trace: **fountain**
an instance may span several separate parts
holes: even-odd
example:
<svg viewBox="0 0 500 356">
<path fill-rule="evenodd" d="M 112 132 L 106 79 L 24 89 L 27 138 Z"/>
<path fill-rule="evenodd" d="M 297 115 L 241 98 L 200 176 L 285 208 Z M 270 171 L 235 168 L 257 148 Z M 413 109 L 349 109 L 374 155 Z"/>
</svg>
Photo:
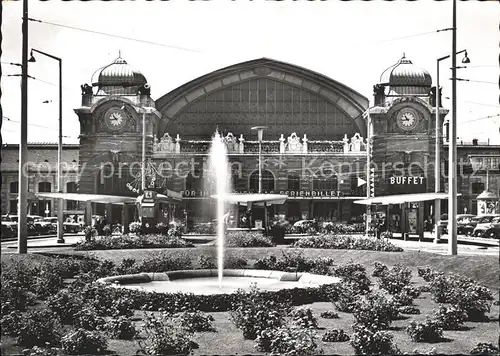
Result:
<svg viewBox="0 0 500 356">
<path fill-rule="evenodd" d="M 222 284 L 224 263 L 224 247 L 225 223 L 224 219 L 225 209 L 225 202 L 224 197 L 229 193 L 230 189 L 227 153 L 227 149 L 222 137 L 217 130 L 212 139 L 212 144 L 209 153 L 209 159 L 208 163 L 210 176 L 215 183 L 216 193 L 217 238 L 217 255 L 218 279 L 219 287 L 222 288 Z"/>
<path fill-rule="evenodd" d="M 224 216 L 229 204 L 254 202 L 259 203 L 266 202 L 283 203 L 286 199 L 287 195 L 271 194 L 243 194 L 231 193 L 229 168 L 226 145 L 221 135 L 217 131 L 213 137 L 209 154 L 208 169 L 211 181 L 215 183 L 216 194 L 212 197 L 216 199 L 217 235 L 217 270 L 195 270 L 173 271 L 158 273 L 143 273 L 102 278 L 97 282 L 110 283 L 115 287 L 122 287 L 152 292 L 174 293 L 179 292 L 209 295 L 234 293 L 237 289 L 249 289 L 251 284 L 256 284 L 258 288 L 270 291 L 293 288 L 312 288 L 327 284 L 339 283 L 340 279 L 336 277 L 317 275 L 308 273 L 245 269 L 241 270 L 224 269 L 224 247 L 225 225 Z M 228 278 L 223 282 L 223 276 Z"/>
</svg>

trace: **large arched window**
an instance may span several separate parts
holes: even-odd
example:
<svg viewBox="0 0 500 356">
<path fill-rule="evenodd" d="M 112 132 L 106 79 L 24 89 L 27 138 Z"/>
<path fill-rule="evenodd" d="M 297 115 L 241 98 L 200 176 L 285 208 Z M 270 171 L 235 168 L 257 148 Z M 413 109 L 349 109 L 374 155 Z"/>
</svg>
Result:
<svg viewBox="0 0 500 356">
<path fill-rule="evenodd" d="M 275 187 L 274 176 L 270 171 L 266 170 L 262 170 L 262 192 L 269 192 L 274 191 Z M 258 171 L 254 171 L 251 175 L 250 177 L 249 188 L 250 191 L 258 192 L 259 188 L 259 175 Z"/>
<path fill-rule="evenodd" d="M 15 194 L 19 193 L 19 182 L 15 181 L 16 182 L 11 182 L 10 185 L 10 193 L 17 193 Z"/>
<path fill-rule="evenodd" d="M 289 175 L 288 173 L 288 190 L 291 191 L 296 191 L 300 190 L 300 178 L 298 174 L 294 173 L 290 173 Z"/>
<path fill-rule="evenodd" d="M 313 190 L 325 190 L 334 191 L 338 190 L 338 178 L 334 171 L 330 169 L 324 169 L 316 172 L 315 176 L 313 180 Z"/>
<path fill-rule="evenodd" d="M 51 192 L 51 183 L 49 182 L 40 182 L 38 185 L 38 192 Z"/>
</svg>

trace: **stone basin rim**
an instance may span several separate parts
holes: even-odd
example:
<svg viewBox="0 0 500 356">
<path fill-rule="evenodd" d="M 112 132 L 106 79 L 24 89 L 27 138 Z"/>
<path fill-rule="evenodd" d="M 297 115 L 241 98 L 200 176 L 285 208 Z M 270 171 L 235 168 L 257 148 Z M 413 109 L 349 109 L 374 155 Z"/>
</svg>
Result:
<svg viewBox="0 0 500 356">
<path fill-rule="evenodd" d="M 122 285 L 144 283 L 148 283 L 154 281 L 171 281 L 181 279 L 188 279 L 208 277 L 217 277 L 218 273 L 217 269 L 200 269 L 196 270 L 181 270 L 162 272 L 149 272 L 133 274 L 113 276 L 101 278 L 97 280 L 98 283 L 109 284 L 117 284 Z M 233 269 L 224 269 L 223 274 L 224 277 L 240 277 L 263 278 L 274 279 L 285 282 L 300 282 L 305 285 L 309 284 L 316 285 L 339 283 L 341 279 L 337 277 L 300 272 L 288 272 L 272 270 Z"/>
</svg>

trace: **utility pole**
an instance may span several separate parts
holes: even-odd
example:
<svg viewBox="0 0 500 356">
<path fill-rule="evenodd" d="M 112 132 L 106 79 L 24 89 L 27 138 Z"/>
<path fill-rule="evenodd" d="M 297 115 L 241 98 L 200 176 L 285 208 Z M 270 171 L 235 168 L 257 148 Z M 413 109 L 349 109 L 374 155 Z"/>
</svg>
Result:
<svg viewBox="0 0 500 356">
<path fill-rule="evenodd" d="M 27 103 L 28 105 L 28 41 L 28 0 L 23 0 L 22 40 L 22 64 L 21 87 L 21 134 L 19 148 L 19 174 L 18 178 L 19 182 L 18 209 L 18 254 L 27 254 L 27 204 L 28 182 L 28 177 L 25 171 L 27 160 L 27 134 L 28 112 Z"/>
</svg>

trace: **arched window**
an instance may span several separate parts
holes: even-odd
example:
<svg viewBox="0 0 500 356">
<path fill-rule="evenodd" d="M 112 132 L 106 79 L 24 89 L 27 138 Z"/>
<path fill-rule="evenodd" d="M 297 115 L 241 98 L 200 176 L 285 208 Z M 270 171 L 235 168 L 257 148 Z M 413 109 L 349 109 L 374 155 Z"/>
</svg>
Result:
<svg viewBox="0 0 500 356">
<path fill-rule="evenodd" d="M 313 180 L 313 190 L 327 190 L 334 191 L 338 190 L 338 178 L 334 171 L 330 169 L 324 169 L 316 172 L 315 176 Z"/>
<path fill-rule="evenodd" d="M 271 172 L 267 170 L 263 170 L 262 173 L 262 192 L 269 192 L 274 191 L 275 187 L 274 177 L 272 173 Z M 258 192 L 259 184 L 259 175 L 258 171 L 256 171 L 251 174 L 250 179 L 249 190 L 251 191 Z"/>
<path fill-rule="evenodd" d="M 51 183 L 49 182 L 40 182 L 38 185 L 38 192 L 51 192 Z"/>
<path fill-rule="evenodd" d="M 288 190 L 291 191 L 296 191 L 300 190 L 300 179 L 299 175 L 295 173 L 292 173 L 288 175 Z"/>
<path fill-rule="evenodd" d="M 11 182 L 10 185 L 10 193 L 19 193 L 19 182 L 15 181 L 16 182 Z"/>
</svg>

